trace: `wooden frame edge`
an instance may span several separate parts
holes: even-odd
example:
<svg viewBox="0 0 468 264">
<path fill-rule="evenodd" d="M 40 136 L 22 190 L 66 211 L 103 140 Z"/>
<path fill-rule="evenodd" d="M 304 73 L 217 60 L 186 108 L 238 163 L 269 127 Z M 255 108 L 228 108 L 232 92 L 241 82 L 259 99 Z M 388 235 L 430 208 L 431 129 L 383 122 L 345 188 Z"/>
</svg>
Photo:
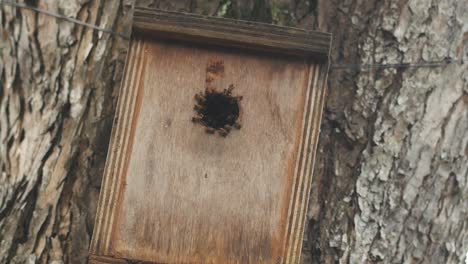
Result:
<svg viewBox="0 0 468 264">
<path fill-rule="evenodd" d="M 98 255 L 107 256 L 111 254 L 111 247 L 115 216 L 114 213 L 118 208 L 117 204 L 120 197 L 121 188 L 124 183 L 125 177 L 122 165 L 126 162 L 127 156 L 126 152 L 121 150 L 126 150 L 129 146 L 129 136 L 131 128 L 130 124 L 134 122 L 134 118 L 133 114 L 135 110 L 137 101 L 138 93 L 140 89 L 133 87 L 133 82 L 141 71 L 143 64 L 138 58 L 143 56 L 144 48 L 143 40 L 133 37 L 130 44 L 125 67 L 124 72 L 128 74 L 122 81 L 113 126 L 102 183 L 102 187 L 99 199 L 93 234 L 89 251 L 91 255 Z"/>
<path fill-rule="evenodd" d="M 288 221 L 285 236 L 285 240 L 282 263 L 287 264 L 296 264 L 300 262 L 301 253 L 304 234 L 304 227 L 306 223 L 309 201 L 317 148 L 320 131 L 320 127 L 327 89 L 327 79 L 329 63 L 310 63 L 310 79 L 308 95 L 305 97 L 306 109 L 303 120 L 301 142 L 296 165 L 293 187 L 288 214 Z"/>
<path fill-rule="evenodd" d="M 321 32 L 304 30 L 297 28 L 279 26 L 262 23 L 206 16 L 184 13 L 173 12 L 137 7 L 136 6 L 134 14 L 133 30 L 137 33 L 142 33 L 157 36 L 163 38 L 188 41 L 207 44 L 244 49 L 260 50 L 270 52 L 277 52 L 291 55 L 295 55 L 314 58 L 318 60 L 326 60 L 329 54 L 331 39 L 331 34 Z"/>
<path fill-rule="evenodd" d="M 107 257 L 112 255 L 110 236 L 112 235 L 113 225 L 109 225 L 113 218 L 113 212 L 116 208 L 115 204 L 120 196 L 119 192 L 124 175 L 119 168 L 115 169 L 109 161 L 121 163 L 125 157 L 115 157 L 118 148 L 128 147 L 128 138 L 114 138 L 125 129 L 125 124 L 132 122 L 131 111 L 135 106 L 135 98 L 138 89 L 128 87 L 141 65 L 134 61 L 128 62 L 131 52 L 135 58 L 142 53 L 144 47 L 140 46 L 142 41 L 140 34 L 134 35 L 131 40 L 124 72 L 128 72 L 128 76 L 122 80 L 112 133 L 103 181 L 103 189 L 99 199 L 97 214 L 90 250 L 90 263 L 127 263 L 127 261 L 120 259 L 114 259 L 121 262 L 105 262 L 115 258 Z M 301 144 L 307 153 L 304 157 L 298 157 L 306 163 L 302 178 L 303 183 L 299 183 L 294 187 L 301 197 L 293 197 L 297 194 L 291 194 L 291 202 L 296 204 L 289 207 L 288 224 L 285 231 L 286 236 L 282 263 L 298 263 L 300 258 L 307 209 L 310 192 L 310 185 L 312 181 L 314 165 L 323 108 L 325 104 L 325 98 L 329 65 L 327 61 L 331 47 L 331 35 L 329 38 L 325 55 L 322 60 L 317 57 L 314 52 L 294 53 L 300 55 L 309 57 L 311 81 L 308 89 L 311 97 L 315 96 L 313 102 L 305 102 L 306 108 L 313 116 L 308 122 L 304 119 L 302 141 L 309 140 L 308 144 Z M 301 34 L 307 34 L 308 31 L 280 27 L 256 23 L 249 23 L 242 21 L 250 26 L 274 27 L 279 33 L 283 30 L 293 30 L 295 36 L 299 38 Z M 235 23 L 230 20 L 215 18 L 204 18 L 210 20 L 223 20 L 222 23 Z M 312 74 L 312 66 L 319 69 L 316 74 Z M 307 131 L 307 127 L 312 128 L 318 126 L 314 131 Z M 292 214 L 300 213 L 294 219 L 290 218 Z M 294 225 L 290 226 L 289 221 L 296 221 Z M 137 22 L 134 28 L 140 29 Z M 307 132 L 314 135 L 306 136 Z M 113 185 L 106 189 L 107 184 Z M 286 36 L 291 33 L 283 32 Z M 197 20 L 199 16 L 193 15 Z M 161 34 L 167 31 L 160 31 Z M 279 46 L 276 50 L 281 50 Z M 166 30 L 170 30 L 169 26 Z M 291 51 L 293 49 L 285 49 Z"/>
</svg>

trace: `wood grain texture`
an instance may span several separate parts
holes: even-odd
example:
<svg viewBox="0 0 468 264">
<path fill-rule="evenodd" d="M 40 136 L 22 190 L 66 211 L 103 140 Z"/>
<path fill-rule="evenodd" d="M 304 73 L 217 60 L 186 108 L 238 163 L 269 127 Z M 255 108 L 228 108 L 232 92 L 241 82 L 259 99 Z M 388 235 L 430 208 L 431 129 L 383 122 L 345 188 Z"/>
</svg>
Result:
<svg viewBox="0 0 468 264">
<path fill-rule="evenodd" d="M 273 57 L 249 53 L 149 39 L 136 35 L 131 44 L 110 147 L 91 250 L 91 254 L 162 263 L 297 263 L 299 258 L 317 138 L 323 101 L 327 67 L 302 58 Z M 207 134 L 201 125 L 192 123 L 194 95 L 205 89 L 206 66 L 212 60 L 223 61 L 225 69 L 223 77 L 215 82 L 218 89 L 222 90 L 232 84 L 236 87 L 232 93 L 245 97 L 241 102 L 241 129 L 231 132 L 226 138 Z"/>
<path fill-rule="evenodd" d="M 287 27 L 275 26 L 268 24 L 221 18 L 157 10 L 137 7 L 134 14 L 134 31 L 142 31 L 152 35 L 157 35 L 166 38 L 187 40 L 199 42 L 239 48 L 260 50 L 305 56 L 310 56 L 316 59 L 326 60 L 329 53 L 332 34 Z"/>
<path fill-rule="evenodd" d="M 158 43 L 145 43 L 146 70 L 142 78 L 144 94 L 142 101 L 129 162 L 125 188 L 120 211 L 124 213 L 117 219 L 114 250 L 116 254 L 136 259 L 173 263 L 273 263 L 281 255 L 280 251 L 282 238 L 286 195 L 291 175 L 287 173 L 288 165 L 293 162 L 299 133 L 300 120 L 308 79 L 309 65 L 302 60 L 289 61 L 207 49 L 196 49 L 181 45 Z M 223 61 L 226 68 L 225 77 L 218 82 L 218 89 L 225 89 L 232 83 L 236 87 L 234 93 L 243 96 L 241 121 L 244 127 L 239 131 L 234 131 L 226 138 L 206 134 L 203 127 L 189 122 L 193 114 L 194 94 L 204 90 L 206 65 L 213 59 Z"/>
</svg>

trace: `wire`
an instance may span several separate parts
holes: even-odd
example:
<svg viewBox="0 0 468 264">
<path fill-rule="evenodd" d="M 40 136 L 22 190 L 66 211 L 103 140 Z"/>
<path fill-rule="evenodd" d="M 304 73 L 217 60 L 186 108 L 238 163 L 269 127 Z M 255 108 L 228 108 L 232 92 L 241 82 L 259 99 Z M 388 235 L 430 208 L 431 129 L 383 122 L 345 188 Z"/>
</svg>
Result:
<svg viewBox="0 0 468 264">
<path fill-rule="evenodd" d="M 436 61 L 421 63 L 408 63 L 386 64 L 331 64 L 330 69 L 335 70 L 346 70 L 350 69 L 361 70 L 382 69 L 393 68 L 430 68 L 441 67 L 445 66 L 449 64 L 458 63 L 463 63 L 460 61 L 449 59 L 441 61 Z M 0 0 L 0 4 L 5 4 L 13 6 L 20 8 L 31 10 L 35 12 L 67 21 L 76 24 L 83 26 L 112 35 L 118 36 L 126 40 L 130 40 L 130 37 L 121 33 L 92 24 L 56 13 L 45 10 L 24 4 L 10 1 Z"/>
<path fill-rule="evenodd" d="M 331 64 L 330 68 L 333 69 L 338 70 L 355 69 L 359 70 L 364 69 L 364 70 L 369 69 L 367 70 L 374 69 L 399 68 L 431 68 L 440 67 L 455 63 L 459 63 L 459 61 L 450 59 L 447 59 L 442 61 L 433 61 L 421 63 L 406 63 L 384 64 Z"/>
<path fill-rule="evenodd" d="M 31 10 L 35 12 L 67 21 L 76 24 L 91 28 L 95 30 L 114 35 L 118 36 L 129 41 L 130 37 L 121 33 L 119 33 L 109 29 L 99 27 L 99 26 L 69 17 L 63 15 L 38 8 L 24 4 L 10 1 L 8 1 L 0 0 L 0 4 L 5 4 L 13 6 L 20 8 Z"/>
</svg>

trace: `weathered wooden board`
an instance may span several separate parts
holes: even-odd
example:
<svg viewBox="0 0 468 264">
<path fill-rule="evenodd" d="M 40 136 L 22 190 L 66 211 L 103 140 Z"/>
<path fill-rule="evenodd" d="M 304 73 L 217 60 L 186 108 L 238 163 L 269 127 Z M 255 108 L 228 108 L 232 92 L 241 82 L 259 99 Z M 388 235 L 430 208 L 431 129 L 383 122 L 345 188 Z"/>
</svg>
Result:
<svg viewBox="0 0 468 264">
<path fill-rule="evenodd" d="M 265 50 L 290 54 L 294 54 L 307 57 L 313 57 L 320 60 L 326 60 L 329 54 L 331 39 L 331 34 L 289 27 L 284 27 L 267 24 L 197 15 L 191 14 L 172 12 L 143 8 L 136 8 L 134 16 L 134 27 L 135 31 L 152 35 L 157 35 L 164 38 L 187 40 L 203 43 L 208 43 L 232 47 L 237 47 L 246 49 Z"/>
<path fill-rule="evenodd" d="M 324 94 L 327 66 L 323 61 L 317 62 L 306 56 L 286 56 L 278 54 L 250 52 L 236 49 L 194 44 L 152 37 L 146 33 L 136 33 L 132 40 L 113 130 L 91 249 L 91 263 L 125 263 L 126 259 L 161 263 L 297 263 L 299 258 Z M 195 95 L 209 88 L 222 91 L 232 85 L 233 96 L 241 96 L 239 122 L 242 128 L 233 130 L 226 137 L 207 133 L 202 125 L 191 121 L 194 115 Z"/>
</svg>

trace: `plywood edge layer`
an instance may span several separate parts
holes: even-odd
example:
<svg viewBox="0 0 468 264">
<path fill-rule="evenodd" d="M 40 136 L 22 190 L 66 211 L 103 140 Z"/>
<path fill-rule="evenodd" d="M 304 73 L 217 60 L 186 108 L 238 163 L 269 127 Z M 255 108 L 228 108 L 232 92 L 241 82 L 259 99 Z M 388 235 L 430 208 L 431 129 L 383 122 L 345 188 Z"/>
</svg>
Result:
<svg viewBox="0 0 468 264">
<path fill-rule="evenodd" d="M 164 38 L 182 40 L 231 47 L 260 50 L 311 57 L 318 59 L 326 59 L 329 53 L 331 40 L 331 34 L 327 33 L 312 31 L 289 27 L 284 27 L 261 23 L 191 14 L 165 11 L 154 9 L 136 7 L 134 13 L 133 28 L 135 32 L 145 33 L 149 36 L 156 36 Z"/>
<path fill-rule="evenodd" d="M 320 129 L 321 118 L 324 105 L 326 90 L 326 84 L 328 69 L 328 64 L 314 64 L 312 63 L 310 67 L 309 80 L 309 89 L 306 98 L 306 107 L 303 120 L 303 130 L 297 163 L 296 164 L 292 195 L 290 201 L 290 205 L 288 217 L 288 225 L 286 231 L 285 249 L 282 263 L 289 264 L 296 264 L 300 262 L 300 258 L 305 225 L 313 174 L 314 164 L 316 152 Z"/>
</svg>

